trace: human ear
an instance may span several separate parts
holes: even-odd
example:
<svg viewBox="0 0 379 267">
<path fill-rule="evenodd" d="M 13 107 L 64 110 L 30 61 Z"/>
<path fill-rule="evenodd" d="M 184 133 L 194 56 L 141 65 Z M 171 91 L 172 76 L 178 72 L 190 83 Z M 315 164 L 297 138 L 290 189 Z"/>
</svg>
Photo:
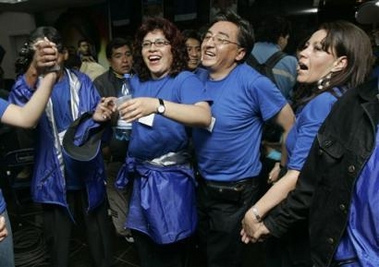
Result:
<svg viewBox="0 0 379 267">
<path fill-rule="evenodd" d="M 240 48 L 239 47 L 238 52 L 235 58 L 235 61 L 239 62 L 240 61 L 245 57 L 246 51 L 244 48 Z"/>
<path fill-rule="evenodd" d="M 338 58 L 337 58 L 333 64 L 333 68 L 332 68 L 331 72 L 337 72 L 342 70 L 347 67 L 348 61 L 346 56 L 342 56 Z"/>
</svg>

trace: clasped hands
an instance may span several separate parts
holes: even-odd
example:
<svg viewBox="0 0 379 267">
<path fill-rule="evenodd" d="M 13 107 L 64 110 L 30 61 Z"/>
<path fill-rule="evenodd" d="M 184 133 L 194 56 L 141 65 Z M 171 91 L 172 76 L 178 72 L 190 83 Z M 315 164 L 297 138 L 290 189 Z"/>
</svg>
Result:
<svg viewBox="0 0 379 267">
<path fill-rule="evenodd" d="M 250 242 L 254 243 L 258 242 L 262 242 L 270 233 L 270 232 L 267 228 L 262 221 L 257 221 L 251 207 L 248 211 L 247 211 L 243 220 L 242 221 L 242 230 L 240 231 L 241 237 L 242 242 L 246 244 Z"/>
<path fill-rule="evenodd" d="M 133 98 L 128 100 L 124 102 L 118 106 L 116 105 L 117 101 L 117 97 L 103 97 L 97 106 L 94 114 L 93 119 L 98 122 L 103 122 L 117 118 L 125 120 L 127 122 L 132 122 L 140 118 L 151 114 L 155 112 L 159 101 L 155 98 L 143 97 Z"/>
<path fill-rule="evenodd" d="M 32 63 L 36 70 L 38 75 L 43 75 L 47 74 L 51 72 L 55 72 L 59 70 L 58 63 L 58 51 L 55 43 L 54 43 L 50 41 L 45 37 L 45 38 L 39 40 L 33 44 L 32 48 L 35 52 L 34 51 L 33 63 Z"/>
</svg>

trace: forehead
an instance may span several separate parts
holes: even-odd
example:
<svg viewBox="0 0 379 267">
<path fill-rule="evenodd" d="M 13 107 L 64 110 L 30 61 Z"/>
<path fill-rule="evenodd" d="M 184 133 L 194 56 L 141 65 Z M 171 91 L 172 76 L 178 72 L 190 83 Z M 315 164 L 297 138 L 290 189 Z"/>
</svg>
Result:
<svg viewBox="0 0 379 267">
<path fill-rule="evenodd" d="M 112 50 L 113 54 L 118 53 L 130 52 L 130 48 L 126 45 L 116 48 L 113 48 Z"/>
<path fill-rule="evenodd" d="M 200 46 L 200 41 L 196 39 L 192 38 L 188 38 L 185 43 L 187 46 Z"/>
<path fill-rule="evenodd" d="M 312 42 L 318 42 L 318 43 L 323 41 L 325 38 L 327 34 L 327 32 L 323 29 L 321 29 L 319 30 L 312 34 L 312 35 L 309 41 Z"/>
<path fill-rule="evenodd" d="M 164 39 L 165 37 L 165 36 L 162 30 L 158 29 L 154 30 L 150 32 L 149 32 L 145 35 L 144 40 L 151 39 L 158 39 L 156 38 Z"/>
<path fill-rule="evenodd" d="M 207 31 L 213 34 L 219 34 L 226 35 L 232 38 L 236 38 L 239 32 L 238 26 L 234 24 L 234 23 L 226 21 L 221 21 L 214 23 Z"/>
</svg>

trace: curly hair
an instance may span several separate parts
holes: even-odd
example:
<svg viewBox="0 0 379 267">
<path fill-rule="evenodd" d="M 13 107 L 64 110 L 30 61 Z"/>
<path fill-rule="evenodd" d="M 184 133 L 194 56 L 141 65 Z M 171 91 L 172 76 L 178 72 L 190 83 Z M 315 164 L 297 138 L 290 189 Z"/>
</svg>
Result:
<svg viewBox="0 0 379 267">
<path fill-rule="evenodd" d="M 149 80 L 151 77 L 150 71 L 144 61 L 142 55 L 142 43 L 145 36 L 150 32 L 157 30 L 161 30 L 163 33 L 166 39 L 170 42 L 173 59 L 172 65 L 169 72 L 169 75 L 175 77 L 177 74 L 186 69 L 188 60 L 188 55 L 186 50 L 185 41 L 181 33 L 177 27 L 172 23 L 166 19 L 157 17 L 155 18 L 149 18 L 144 21 L 136 33 L 133 47 L 135 52 L 134 56 L 134 68 L 140 80 L 143 81 Z"/>
</svg>

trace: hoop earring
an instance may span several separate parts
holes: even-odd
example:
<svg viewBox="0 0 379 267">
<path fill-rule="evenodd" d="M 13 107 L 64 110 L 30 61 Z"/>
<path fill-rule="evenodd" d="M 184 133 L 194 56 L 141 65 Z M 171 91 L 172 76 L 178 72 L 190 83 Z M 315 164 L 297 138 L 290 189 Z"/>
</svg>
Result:
<svg viewBox="0 0 379 267">
<path fill-rule="evenodd" d="M 317 87 L 319 90 L 323 90 L 324 88 L 329 86 L 330 84 L 330 82 L 332 74 L 331 72 L 329 73 L 324 77 L 320 79 L 317 83 Z"/>
</svg>

